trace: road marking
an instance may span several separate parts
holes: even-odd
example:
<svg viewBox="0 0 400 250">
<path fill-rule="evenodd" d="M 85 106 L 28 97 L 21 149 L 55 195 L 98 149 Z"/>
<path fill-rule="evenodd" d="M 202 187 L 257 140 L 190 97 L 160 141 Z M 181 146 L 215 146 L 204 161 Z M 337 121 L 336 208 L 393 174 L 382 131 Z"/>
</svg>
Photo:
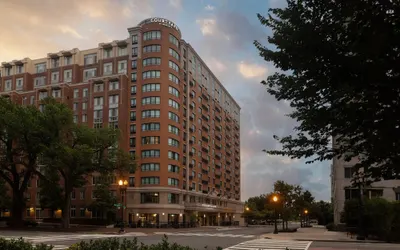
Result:
<svg viewBox="0 0 400 250">
<path fill-rule="evenodd" d="M 308 250 L 312 242 L 308 241 L 299 241 L 281 240 L 259 239 L 255 240 L 254 240 L 243 242 L 242 243 L 223 249 L 226 250 L 246 250 L 263 249 L 284 250 L 288 249 L 293 250 Z"/>
<path fill-rule="evenodd" d="M 235 234 L 216 233 L 192 233 L 166 232 L 156 232 L 153 234 L 158 235 L 177 236 L 189 236 L 208 237 L 222 237 L 227 238 L 225 237 L 238 238 L 252 238 L 256 237 L 255 235 L 251 235 Z"/>
</svg>

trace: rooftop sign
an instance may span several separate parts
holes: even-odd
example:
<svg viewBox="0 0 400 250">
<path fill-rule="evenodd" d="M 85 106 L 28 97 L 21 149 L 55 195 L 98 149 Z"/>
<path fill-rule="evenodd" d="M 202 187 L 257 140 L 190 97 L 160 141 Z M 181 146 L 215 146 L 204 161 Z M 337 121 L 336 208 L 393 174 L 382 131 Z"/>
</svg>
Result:
<svg viewBox="0 0 400 250">
<path fill-rule="evenodd" d="M 154 17 L 155 18 L 150 18 L 146 19 L 138 24 L 141 26 L 145 24 L 156 23 L 161 24 L 159 25 L 164 25 L 164 26 L 172 28 L 176 30 L 180 33 L 181 33 L 180 30 L 176 24 L 171 21 L 167 19 Z"/>
</svg>

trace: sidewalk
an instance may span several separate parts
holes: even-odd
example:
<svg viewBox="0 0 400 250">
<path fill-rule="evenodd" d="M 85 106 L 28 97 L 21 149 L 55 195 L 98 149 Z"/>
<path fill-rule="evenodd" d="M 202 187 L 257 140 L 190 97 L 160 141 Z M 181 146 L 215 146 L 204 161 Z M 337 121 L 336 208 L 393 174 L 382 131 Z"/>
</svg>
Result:
<svg viewBox="0 0 400 250">
<path fill-rule="evenodd" d="M 383 243 L 379 241 L 368 240 L 362 241 L 356 240 L 356 236 L 350 237 L 344 232 L 335 232 L 329 231 L 324 228 L 318 227 L 314 227 L 312 228 L 299 228 L 297 232 L 293 233 L 284 233 L 272 234 L 274 233 L 265 234 L 261 237 L 266 238 L 280 240 L 286 240 L 309 241 L 333 242 L 354 242 Z"/>
</svg>

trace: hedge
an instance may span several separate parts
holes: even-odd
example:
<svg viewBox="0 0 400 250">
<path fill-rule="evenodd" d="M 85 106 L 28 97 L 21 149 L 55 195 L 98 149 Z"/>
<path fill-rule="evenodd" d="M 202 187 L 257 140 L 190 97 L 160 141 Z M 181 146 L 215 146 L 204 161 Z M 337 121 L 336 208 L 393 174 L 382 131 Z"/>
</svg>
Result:
<svg viewBox="0 0 400 250">
<path fill-rule="evenodd" d="M 372 199 L 366 199 L 364 206 L 364 220 L 365 230 L 368 237 L 389 241 L 400 241 L 400 202 L 391 202 L 381 198 L 374 198 Z M 345 202 L 344 210 L 341 215 L 341 222 L 346 223 L 347 228 L 357 228 L 359 219 L 360 209 L 358 200 L 349 200 Z"/>
<path fill-rule="evenodd" d="M 145 245 L 142 242 L 140 245 L 135 237 L 133 240 L 124 239 L 121 241 L 117 238 L 111 238 L 95 240 L 92 240 L 88 242 L 82 241 L 78 243 L 72 245 L 66 250 L 194 250 L 196 249 L 186 246 L 182 246 L 175 243 L 169 243 L 168 239 L 165 235 L 159 244 Z M 36 246 L 31 243 L 27 242 L 23 238 L 8 240 L 0 238 L 0 249 L 15 250 L 52 250 L 53 246 L 44 244 L 36 245 Z M 217 247 L 216 250 L 222 250 L 222 247 Z"/>
<path fill-rule="evenodd" d="M 103 219 L 82 218 L 70 218 L 70 222 L 71 224 L 88 225 L 96 225 L 100 226 L 107 225 L 107 220 Z M 42 222 L 45 223 L 61 223 L 61 218 L 43 218 Z"/>
</svg>

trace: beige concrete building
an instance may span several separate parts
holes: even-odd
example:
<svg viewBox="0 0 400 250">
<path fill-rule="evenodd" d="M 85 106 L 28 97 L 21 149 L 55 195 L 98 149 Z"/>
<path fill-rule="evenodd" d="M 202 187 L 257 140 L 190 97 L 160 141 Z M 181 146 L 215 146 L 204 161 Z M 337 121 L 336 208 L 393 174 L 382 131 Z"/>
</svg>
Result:
<svg viewBox="0 0 400 250">
<path fill-rule="evenodd" d="M 240 174 L 240 107 L 188 42 L 182 39 L 181 31 L 173 22 L 162 18 L 150 18 L 127 30 L 127 38 L 99 44 L 95 48 L 87 50 L 72 49 L 49 53 L 43 58 L 32 60 L 28 58 L 1 63 L 0 94 L 23 105 L 35 105 L 40 108 L 40 100 L 50 95 L 73 108 L 75 122 L 98 128 L 105 126 L 119 127 L 122 136 L 119 146 L 137 158 L 137 171 L 116 177 L 125 179 L 128 184 L 123 217 L 132 222 L 142 221 L 148 223 L 190 222 L 194 218 L 202 225 L 213 225 L 243 221 L 241 217 L 244 205 L 241 199 Z M 75 190 L 72 195 L 71 217 L 90 218 L 102 217 L 97 211 L 88 211 L 87 207 L 94 199 L 93 190 L 97 181 L 95 173 L 84 188 Z M 26 212 L 26 217 L 37 218 L 47 217 L 52 211 L 40 209 L 37 179 L 33 180 L 26 195 L 29 207 Z M 116 182 L 111 191 L 117 196 L 121 196 Z"/>
<path fill-rule="evenodd" d="M 340 218 L 341 213 L 343 210 L 345 201 L 351 199 L 359 198 L 360 192 L 358 189 L 352 187 L 351 181 L 354 172 L 352 167 L 357 163 L 357 158 L 349 162 L 346 162 L 342 159 L 334 159 L 331 168 L 331 193 L 334 211 L 334 223 L 337 224 L 341 223 Z M 366 194 L 368 198 L 381 197 L 391 201 L 400 200 L 400 180 L 391 180 L 387 181 L 382 181 L 374 183 L 366 189 Z"/>
</svg>

